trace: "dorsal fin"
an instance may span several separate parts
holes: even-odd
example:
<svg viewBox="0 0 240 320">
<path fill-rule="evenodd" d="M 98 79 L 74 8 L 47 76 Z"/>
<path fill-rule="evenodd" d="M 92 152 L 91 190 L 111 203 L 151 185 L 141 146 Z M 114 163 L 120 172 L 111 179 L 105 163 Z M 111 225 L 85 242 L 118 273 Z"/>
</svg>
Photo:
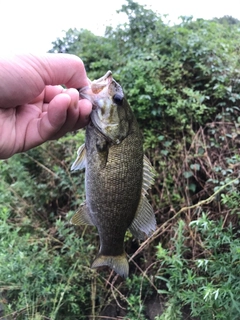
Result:
<svg viewBox="0 0 240 320">
<path fill-rule="evenodd" d="M 156 227 L 156 221 L 152 206 L 150 204 L 145 196 L 148 190 L 154 182 L 154 178 L 155 174 L 154 169 L 151 164 L 148 158 L 144 155 L 143 166 L 143 173 L 142 194 L 140 200 L 135 217 L 129 228 L 134 237 L 140 239 L 144 239 L 145 235 L 149 236 L 155 231 Z"/>
<path fill-rule="evenodd" d="M 143 162 L 143 178 L 142 191 L 142 195 L 144 195 L 148 192 L 146 191 L 151 188 L 151 187 L 154 183 L 155 171 L 148 158 L 144 155 Z"/>
<path fill-rule="evenodd" d="M 150 236 L 156 229 L 156 221 L 153 209 L 147 199 L 144 195 L 142 195 L 140 201 L 135 217 L 129 228 L 130 232 L 132 233 L 134 237 L 141 240 L 145 238 L 145 235 Z"/>
</svg>

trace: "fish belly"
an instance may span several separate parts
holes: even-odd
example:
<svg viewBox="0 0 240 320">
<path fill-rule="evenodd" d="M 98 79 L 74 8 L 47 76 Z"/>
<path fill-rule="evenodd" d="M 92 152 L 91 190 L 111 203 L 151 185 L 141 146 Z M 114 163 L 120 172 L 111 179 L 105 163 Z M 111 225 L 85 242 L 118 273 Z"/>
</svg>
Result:
<svg viewBox="0 0 240 320">
<path fill-rule="evenodd" d="M 100 238 L 100 252 L 106 255 L 118 255 L 124 252 L 123 246 L 124 236 L 127 229 L 133 220 L 140 200 L 141 194 L 143 171 L 143 152 L 141 136 L 138 137 L 135 132 L 125 138 L 120 144 L 110 146 L 108 150 L 104 150 L 105 154 L 105 159 L 97 147 L 93 148 L 94 144 L 96 147 L 96 137 L 88 140 L 91 146 L 89 149 L 86 144 L 87 152 L 86 185 L 86 201 L 90 210 L 91 219 L 98 230 Z"/>
</svg>

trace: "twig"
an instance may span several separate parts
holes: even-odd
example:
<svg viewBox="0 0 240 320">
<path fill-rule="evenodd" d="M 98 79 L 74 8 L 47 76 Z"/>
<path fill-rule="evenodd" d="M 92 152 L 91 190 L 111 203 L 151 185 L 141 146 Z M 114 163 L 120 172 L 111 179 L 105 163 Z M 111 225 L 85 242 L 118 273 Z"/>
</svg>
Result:
<svg viewBox="0 0 240 320">
<path fill-rule="evenodd" d="M 213 201 L 217 194 L 218 194 L 223 190 L 229 185 L 233 183 L 238 180 L 240 176 L 230 181 L 221 187 L 213 194 L 208 198 L 197 203 L 197 204 L 186 207 L 181 208 L 175 215 L 160 226 L 152 235 L 152 236 L 144 241 L 139 248 L 131 257 L 129 260 L 129 262 L 133 260 L 144 248 L 152 242 L 159 236 L 161 231 L 167 224 L 173 220 L 183 212 L 187 210 L 193 209 L 203 205 L 208 204 Z"/>
<path fill-rule="evenodd" d="M 48 168 L 38 161 L 26 153 L 23 154 L 26 156 L 34 162 L 39 166 L 41 167 L 56 178 L 59 179 L 59 176 Z"/>
</svg>

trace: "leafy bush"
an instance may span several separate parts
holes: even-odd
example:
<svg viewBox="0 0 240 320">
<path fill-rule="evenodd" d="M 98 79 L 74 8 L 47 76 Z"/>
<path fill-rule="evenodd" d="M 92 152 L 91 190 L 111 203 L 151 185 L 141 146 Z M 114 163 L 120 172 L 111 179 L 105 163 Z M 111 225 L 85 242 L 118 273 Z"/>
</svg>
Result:
<svg viewBox="0 0 240 320">
<path fill-rule="evenodd" d="M 124 282 L 107 269 L 96 272 L 88 268 L 97 250 L 97 234 L 96 229 L 74 228 L 67 222 L 84 198 L 84 175 L 80 173 L 71 173 L 69 169 L 78 147 L 84 141 L 84 132 L 80 131 L 5 161 L 0 162 L 1 175 L 0 186 L 0 235 L 1 239 L 0 258 L 0 307 L 5 309 L 4 316 L 10 319 L 94 319 L 110 316 L 114 319 L 120 317 L 133 320 L 142 319 L 237 319 L 239 312 L 239 212 L 240 195 L 239 182 L 240 142 L 239 138 L 240 126 L 239 106 L 240 102 L 239 71 L 239 23 L 230 17 L 220 20 L 208 21 L 183 18 L 180 25 L 170 26 L 164 23 L 159 15 L 132 1 L 128 0 L 120 11 L 128 15 L 128 23 L 114 29 L 107 28 L 105 37 L 99 37 L 86 30 L 69 30 L 63 39 L 57 39 L 53 44 L 52 52 L 64 52 L 77 54 L 83 59 L 90 79 L 101 77 L 108 69 L 112 69 L 114 76 L 122 85 L 144 134 L 144 147 L 157 172 L 155 184 L 150 193 L 150 200 L 156 213 L 158 228 L 152 237 L 140 244 L 127 233 L 126 245 L 130 263 L 130 277 Z"/>
<path fill-rule="evenodd" d="M 3 220 L 0 231 L 1 241 L 0 261 L 1 265 L 1 279 L 0 281 L 3 293 L 7 292 L 6 306 L 5 310 L 6 314 L 11 314 L 14 319 L 34 319 L 38 316 L 39 320 L 45 316 L 46 319 L 73 319 L 73 315 L 84 318 L 84 314 L 81 310 L 86 310 L 87 306 L 91 307 L 90 299 L 91 291 L 91 280 L 94 276 L 87 267 L 89 254 L 93 253 L 93 246 L 80 238 L 77 238 L 72 229 L 65 226 L 65 223 L 59 220 L 56 223 L 57 232 L 60 238 L 48 233 L 42 228 L 35 226 L 36 232 L 26 232 L 27 229 L 34 229 L 30 220 L 29 220 L 17 227 Z M 86 266 L 82 265 L 85 260 Z"/>
<path fill-rule="evenodd" d="M 181 311 L 183 306 L 190 306 L 191 316 L 203 319 L 226 319 L 226 316 L 232 319 L 238 319 L 240 310 L 239 293 L 239 253 L 240 245 L 238 233 L 231 224 L 225 227 L 223 220 L 213 221 L 208 218 L 208 215 L 202 212 L 197 220 L 192 221 L 188 227 L 182 220 L 179 221 L 175 236 L 172 240 L 172 250 L 166 250 L 159 244 L 157 248 L 157 257 L 161 262 L 159 271 L 156 277 L 160 282 L 165 283 L 166 289 L 160 289 L 159 293 L 168 296 L 168 307 L 159 319 L 167 319 L 167 315 L 176 315 L 175 319 L 181 319 Z M 197 244 L 198 250 L 193 257 L 192 252 L 186 244 L 189 240 L 197 242 L 201 238 L 201 242 Z"/>
</svg>

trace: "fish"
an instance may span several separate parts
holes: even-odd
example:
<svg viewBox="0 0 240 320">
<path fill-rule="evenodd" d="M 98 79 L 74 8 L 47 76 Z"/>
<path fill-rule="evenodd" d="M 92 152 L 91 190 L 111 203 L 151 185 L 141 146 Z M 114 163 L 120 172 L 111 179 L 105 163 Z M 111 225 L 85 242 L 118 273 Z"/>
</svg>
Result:
<svg viewBox="0 0 240 320">
<path fill-rule="evenodd" d="M 153 209 L 146 196 L 148 190 L 154 182 L 154 169 L 143 151 L 143 137 L 138 125 L 137 121 L 120 85 L 113 79 L 112 72 L 108 71 L 104 76 L 97 80 L 92 81 L 89 86 L 81 88 L 79 92 L 80 96 L 92 102 L 93 107 L 90 116 L 90 121 L 86 128 L 85 143 L 77 150 L 77 157 L 71 167 L 73 171 L 85 169 L 85 184 L 86 198 L 70 221 L 74 225 L 88 225 L 95 226 L 98 231 L 100 242 L 99 252 L 92 264 L 92 268 L 98 268 L 107 265 L 125 280 L 129 274 L 129 266 L 124 246 L 124 238 L 128 228 L 134 237 L 141 240 L 151 235 L 156 230 L 156 221 Z"/>
</svg>

